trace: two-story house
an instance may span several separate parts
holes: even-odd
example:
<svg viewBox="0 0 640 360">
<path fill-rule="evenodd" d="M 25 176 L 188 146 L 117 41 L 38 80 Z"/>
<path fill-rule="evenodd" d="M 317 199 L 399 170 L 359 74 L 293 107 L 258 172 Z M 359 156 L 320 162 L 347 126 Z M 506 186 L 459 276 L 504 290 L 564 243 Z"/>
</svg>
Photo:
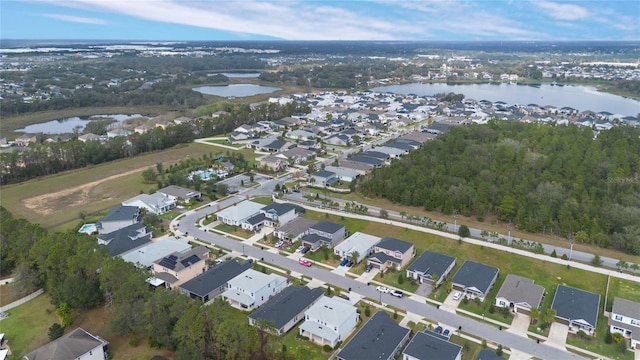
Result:
<svg viewBox="0 0 640 360">
<path fill-rule="evenodd" d="M 276 274 L 265 274 L 252 269 L 249 269 L 227 282 L 227 289 L 222 295 L 224 299 L 228 301 L 230 305 L 239 309 L 249 311 L 259 307 L 288 286 L 289 284 L 286 278 Z"/>
<path fill-rule="evenodd" d="M 307 234 L 302 237 L 302 245 L 309 247 L 313 250 L 323 245 L 325 246 L 332 247 L 345 237 L 347 233 L 344 225 L 338 224 L 323 220 L 318 222 L 310 227 Z"/>
<path fill-rule="evenodd" d="M 379 237 L 359 232 L 356 232 L 334 247 L 334 253 L 343 258 L 348 257 L 356 263 L 358 263 L 367 257 L 372 252 L 374 248 L 380 241 Z M 358 258 L 354 260 L 353 255 L 357 253 Z"/>
<path fill-rule="evenodd" d="M 305 312 L 305 321 L 299 328 L 299 334 L 321 345 L 327 345 L 334 347 L 339 341 L 343 341 L 356 327 L 359 317 L 357 310 L 349 301 L 338 297 L 326 297 L 324 296 Z"/>
<path fill-rule="evenodd" d="M 106 234 L 131 225 L 138 223 L 142 221 L 139 208 L 135 206 L 117 206 L 110 209 L 105 216 L 99 219 L 95 224 L 99 234 Z"/>
<path fill-rule="evenodd" d="M 264 214 L 266 218 L 264 222 L 265 226 L 274 227 L 285 225 L 305 212 L 304 208 L 300 206 L 294 204 L 288 203 L 273 203 L 262 208 L 259 212 Z"/>
<path fill-rule="evenodd" d="M 613 301 L 612 310 L 608 320 L 609 328 L 611 333 L 617 332 L 629 339 L 629 347 L 636 350 L 640 349 L 640 303 L 617 297 L 615 297 Z"/>
<path fill-rule="evenodd" d="M 206 260 L 209 259 L 209 251 L 207 247 L 201 245 L 183 252 L 175 252 L 169 255 L 154 261 L 153 266 L 153 272 L 156 278 L 163 280 L 166 287 L 172 289 L 192 279 L 207 270 Z"/>
<path fill-rule="evenodd" d="M 390 237 L 386 237 L 374 246 L 372 255 L 368 259 L 368 263 L 382 272 L 392 265 L 397 271 L 408 265 L 411 260 L 415 255 L 415 246 L 411 243 Z"/>
<path fill-rule="evenodd" d="M 301 287 L 289 286 L 256 311 L 248 316 L 250 325 L 255 326 L 259 320 L 265 321 L 271 325 L 276 334 L 281 335 L 287 332 L 305 317 L 304 313 L 323 296 L 324 292 L 321 288 L 317 288 L 311 289 L 307 287 Z"/>
</svg>

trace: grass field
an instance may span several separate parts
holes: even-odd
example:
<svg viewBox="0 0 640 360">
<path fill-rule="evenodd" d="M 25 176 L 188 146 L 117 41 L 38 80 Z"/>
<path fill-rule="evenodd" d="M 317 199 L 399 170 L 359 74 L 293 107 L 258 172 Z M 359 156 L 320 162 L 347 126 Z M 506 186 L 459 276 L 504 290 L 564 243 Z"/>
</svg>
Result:
<svg viewBox="0 0 640 360">
<path fill-rule="evenodd" d="M 33 223 L 38 223 L 44 227 L 65 230 L 72 228 L 81 222 L 80 213 L 91 215 L 112 207 L 131 197 L 137 195 L 142 191 L 147 192 L 155 188 L 156 184 L 142 184 L 141 172 L 150 167 L 154 167 L 159 162 L 166 166 L 190 157 L 197 157 L 214 152 L 216 148 L 202 144 L 194 143 L 175 147 L 171 149 L 116 161 L 36 179 L 18 184 L 2 186 L 2 204 L 16 217 L 24 218 Z"/>
<path fill-rule="evenodd" d="M 48 328 L 54 323 L 59 321 L 55 314 L 55 308 L 51 303 L 48 294 L 43 294 L 24 304 L 8 311 L 9 317 L 0 322 L 0 332 L 5 334 L 7 340 L 12 351 L 14 358 L 19 359 L 31 351 L 49 342 L 47 334 Z"/>
</svg>

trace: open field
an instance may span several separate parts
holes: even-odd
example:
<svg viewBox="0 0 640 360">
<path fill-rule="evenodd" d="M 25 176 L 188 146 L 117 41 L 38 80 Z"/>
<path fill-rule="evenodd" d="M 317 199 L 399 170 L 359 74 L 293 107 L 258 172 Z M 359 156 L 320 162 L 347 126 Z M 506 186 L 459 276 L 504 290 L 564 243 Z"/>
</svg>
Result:
<svg viewBox="0 0 640 360">
<path fill-rule="evenodd" d="M 182 145 L 166 150 L 57 174 L 32 180 L 18 184 L 2 186 L 2 205 L 16 217 L 22 217 L 33 223 L 38 223 L 44 227 L 51 228 L 67 224 L 66 228 L 71 228 L 80 221 L 79 213 L 92 214 L 107 209 L 135 195 L 155 188 L 156 184 L 142 184 L 141 172 L 161 162 L 166 166 L 190 157 L 196 157 L 216 151 L 216 147 L 194 143 L 186 145 Z"/>
<path fill-rule="evenodd" d="M 339 193 L 330 193 L 329 196 L 343 199 L 399 212 L 403 211 L 410 215 L 426 217 L 439 221 L 452 222 L 454 217 L 437 212 L 429 212 L 419 207 L 412 207 L 395 204 L 386 199 L 365 197 L 358 193 L 341 194 Z M 465 217 L 459 214 L 458 225 L 466 225 L 472 228 L 483 229 L 489 232 L 497 232 L 503 234 L 508 233 L 507 224 L 499 221 L 487 214 L 485 222 L 480 222 L 474 217 Z M 567 248 L 567 255 L 569 252 L 569 245 L 568 240 L 560 237 L 546 234 L 525 232 L 512 228 L 511 235 L 514 238 L 523 238 L 528 240 Z M 573 245 L 575 250 L 589 252 L 616 259 L 623 259 L 628 262 L 640 264 L 640 256 L 625 254 L 619 251 L 612 249 L 605 249 L 595 246 L 577 243 Z M 322 189 L 305 188 L 305 191 L 323 194 Z M 371 215 L 376 216 L 379 214 L 372 214 Z M 558 252 L 558 256 L 563 255 Z"/>
<path fill-rule="evenodd" d="M 49 342 L 47 334 L 48 328 L 54 323 L 59 321 L 55 314 L 55 308 L 51 303 L 48 294 L 43 294 L 24 304 L 8 311 L 10 316 L 0 322 L 0 333 L 5 333 L 5 338 L 8 342 L 13 354 L 14 358 L 19 359 L 24 355 L 33 350 Z"/>
</svg>

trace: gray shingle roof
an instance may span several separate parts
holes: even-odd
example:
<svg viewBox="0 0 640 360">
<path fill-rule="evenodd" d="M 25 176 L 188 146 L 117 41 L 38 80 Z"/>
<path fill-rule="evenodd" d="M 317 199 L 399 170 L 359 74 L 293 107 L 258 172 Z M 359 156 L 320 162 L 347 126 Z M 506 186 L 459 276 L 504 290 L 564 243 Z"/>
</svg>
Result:
<svg viewBox="0 0 640 360">
<path fill-rule="evenodd" d="M 359 162 L 375 166 L 379 166 L 385 163 L 384 162 L 384 161 L 380 159 L 375 158 L 366 156 L 355 156 L 348 158 L 350 161 Z"/>
<path fill-rule="evenodd" d="M 505 360 L 503 356 L 498 356 L 493 350 L 487 349 L 483 349 L 479 354 L 477 358 L 477 360 Z"/>
<path fill-rule="evenodd" d="M 391 237 L 385 237 L 375 246 L 393 251 L 399 251 L 402 253 L 404 253 L 411 248 L 413 244 L 409 242 L 401 240 Z"/>
<path fill-rule="evenodd" d="M 203 297 L 224 285 L 230 280 L 247 270 L 251 268 L 251 263 L 247 262 L 239 263 L 234 260 L 229 260 L 211 268 L 205 272 L 179 286 L 180 288 L 198 296 Z"/>
<path fill-rule="evenodd" d="M 406 269 L 409 271 L 418 272 L 427 275 L 438 275 L 440 278 L 447 269 L 455 260 L 453 257 L 429 251 L 425 251 Z"/>
<path fill-rule="evenodd" d="M 453 283 L 460 284 L 466 287 L 475 287 L 486 295 L 491 285 L 499 270 L 495 267 L 467 260 L 462 265 L 453 278 Z"/>
<path fill-rule="evenodd" d="M 409 344 L 405 349 L 403 353 L 411 356 L 417 359 L 423 359 L 454 360 L 462 350 L 462 347 L 458 345 L 428 334 L 424 332 L 417 332 Z"/>
<path fill-rule="evenodd" d="M 526 303 L 535 308 L 539 308 L 545 289 L 539 285 L 535 285 L 533 280 L 516 275 L 508 274 L 496 297 L 502 297 L 514 303 Z"/>
<path fill-rule="evenodd" d="M 616 296 L 613 301 L 612 312 L 618 314 L 638 320 L 640 320 L 640 303 L 622 298 Z"/>
<path fill-rule="evenodd" d="M 598 311 L 599 307 L 600 295 L 563 285 L 558 285 L 551 307 L 552 309 L 556 310 L 556 316 L 570 320 L 577 320 L 582 319 L 586 321 L 595 328 L 597 324 Z"/>
<path fill-rule="evenodd" d="M 323 170 L 321 171 L 319 171 L 312 174 L 310 175 L 324 178 L 331 178 L 336 176 L 336 174 L 332 172 Z"/>
<path fill-rule="evenodd" d="M 328 233 L 333 234 L 337 232 L 341 229 L 344 228 L 344 225 L 338 224 L 332 222 L 326 221 L 321 221 L 310 227 L 315 230 Z"/>
<path fill-rule="evenodd" d="M 117 206 L 110 209 L 106 215 L 99 220 L 99 222 L 119 221 L 135 219 L 138 215 L 139 211 L 138 207 L 134 206 Z"/>
<path fill-rule="evenodd" d="M 99 236 L 100 239 L 111 240 L 107 245 L 99 245 L 106 247 L 111 257 L 112 256 L 117 256 L 150 242 L 151 233 L 149 232 L 144 236 L 133 239 L 131 238 L 139 235 L 138 231 L 144 228 L 146 229 L 145 225 L 141 223 L 136 223 L 115 231 L 111 233 L 105 234 Z"/>
<path fill-rule="evenodd" d="M 105 343 L 81 328 L 78 328 L 73 331 L 35 350 L 24 356 L 25 360 L 64 360 L 75 359 L 87 353 L 91 350 Z"/>
<path fill-rule="evenodd" d="M 256 320 L 261 319 L 271 323 L 275 329 L 280 329 L 309 306 L 323 295 L 323 290 L 320 288 L 311 289 L 307 287 L 295 287 L 291 286 L 286 288 L 281 292 L 270 300 L 258 310 L 252 313 L 249 317 Z M 300 316 L 301 321 L 305 316 Z"/>
<path fill-rule="evenodd" d="M 384 311 L 380 311 L 375 314 L 360 330 L 339 353 L 336 357 L 341 360 L 380 359 L 393 359 L 394 351 L 408 338 L 410 330 L 400 326 Z"/>
</svg>

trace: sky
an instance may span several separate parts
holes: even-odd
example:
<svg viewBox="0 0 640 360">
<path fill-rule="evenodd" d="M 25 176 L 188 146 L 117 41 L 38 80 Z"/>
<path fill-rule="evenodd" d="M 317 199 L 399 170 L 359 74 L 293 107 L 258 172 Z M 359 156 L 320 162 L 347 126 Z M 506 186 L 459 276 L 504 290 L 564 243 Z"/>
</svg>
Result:
<svg viewBox="0 0 640 360">
<path fill-rule="evenodd" d="M 640 40 L 640 0 L 592 0 L 570 1 L 521 0 L 242 0 L 3 0 L 0 3 L 0 39 L 89 39 L 122 40 L 397 40 L 432 41 L 585 40 Z"/>
</svg>

